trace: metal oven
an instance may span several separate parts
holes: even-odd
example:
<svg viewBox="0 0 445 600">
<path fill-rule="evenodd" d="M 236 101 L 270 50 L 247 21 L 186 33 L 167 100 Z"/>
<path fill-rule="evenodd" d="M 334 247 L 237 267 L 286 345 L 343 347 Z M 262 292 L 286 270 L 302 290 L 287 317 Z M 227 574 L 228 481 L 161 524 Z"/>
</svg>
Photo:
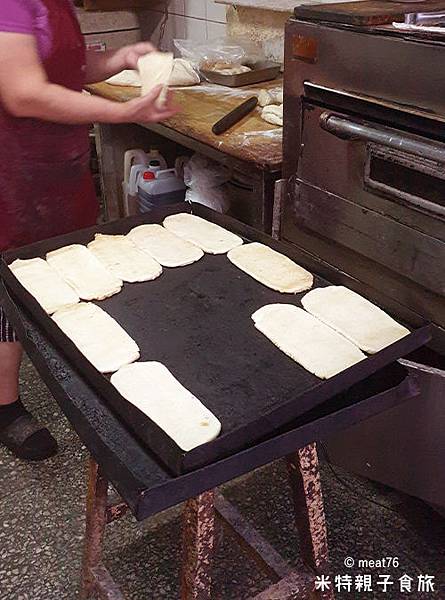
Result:
<svg viewBox="0 0 445 600">
<path fill-rule="evenodd" d="M 407 358 L 423 379 L 423 402 L 400 408 L 376 423 L 372 421 L 331 444 L 335 457 L 360 472 L 445 506 L 445 487 L 440 476 L 445 459 L 445 417 L 440 405 L 445 393 L 445 80 L 443 68 L 445 56 L 445 33 L 402 26 L 403 22 L 414 23 L 413 14 L 400 14 L 400 4 L 366 2 L 298 7 L 286 30 L 284 157 L 284 193 L 280 195 L 280 236 L 338 269 L 339 279 L 348 274 L 356 287 L 381 304 L 392 308 L 400 316 L 415 313 L 434 322 L 434 352 Z M 405 434 L 418 441 L 416 463 L 422 474 L 423 487 L 420 491 L 414 477 L 400 474 L 401 465 L 392 468 L 390 434 L 394 427 L 399 433 L 391 438 L 400 446 Z M 425 451 L 422 457 L 422 442 L 430 433 L 436 439 L 424 441 Z M 407 10 L 412 13 L 418 10 L 418 5 L 409 4 Z M 403 456 L 404 464 L 413 471 L 411 463 Z M 424 483 L 429 476 L 430 488 Z"/>
</svg>

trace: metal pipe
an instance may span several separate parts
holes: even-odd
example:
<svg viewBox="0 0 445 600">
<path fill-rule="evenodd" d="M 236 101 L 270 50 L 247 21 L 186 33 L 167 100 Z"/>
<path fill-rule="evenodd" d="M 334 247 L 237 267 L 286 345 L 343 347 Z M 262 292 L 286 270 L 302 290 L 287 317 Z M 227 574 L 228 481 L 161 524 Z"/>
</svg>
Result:
<svg viewBox="0 0 445 600">
<path fill-rule="evenodd" d="M 320 117 L 320 126 L 326 131 L 342 139 L 356 141 L 370 142 L 401 151 L 437 162 L 441 163 L 445 163 L 445 145 L 431 141 L 424 141 L 417 136 L 399 132 L 387 127 L 371 125 L 364 122 L 357 122 L 337 116 L 328 112 L 324 112 Z"/>
</svg>

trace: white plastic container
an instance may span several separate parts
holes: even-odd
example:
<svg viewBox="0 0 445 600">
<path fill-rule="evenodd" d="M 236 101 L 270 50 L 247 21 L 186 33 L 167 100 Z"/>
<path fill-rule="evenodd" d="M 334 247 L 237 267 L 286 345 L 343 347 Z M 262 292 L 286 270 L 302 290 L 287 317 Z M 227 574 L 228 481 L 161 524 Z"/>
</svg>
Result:
<svg viewBox="0 0 445 600">
<path fill-rule="evenodd" d="M 156 148 L 151 148 L 148 153 L 141 149 L 137 148 L 126 151 L 124 157 L 124 179 L 122 183 L 124 212 L 125 216 L 137 214 L 138 210 L 137 201 L 137 189 L 130 190 L 130 180 L 132 168 L 138 165 L 145 167 L 149 167 L 152 162 L 152 169 L 156 166 L 160 170 L 167 170 L 167 164 L 164 158 Z"/>
<path fill-rule="evenodd" d="M 157 207 L 184 201 L 185 197 L 186 186 L 182 180 L 177 177 L 175 169 L 160 170 L 157 165 L 147 168 L 142 165 L 134 165 L 131 170 L 129 185 L 129 193 L 137 196 L 137 200 L 138 212 L 143 213 L 148 212 L 154 208 Z"/>
</svg>

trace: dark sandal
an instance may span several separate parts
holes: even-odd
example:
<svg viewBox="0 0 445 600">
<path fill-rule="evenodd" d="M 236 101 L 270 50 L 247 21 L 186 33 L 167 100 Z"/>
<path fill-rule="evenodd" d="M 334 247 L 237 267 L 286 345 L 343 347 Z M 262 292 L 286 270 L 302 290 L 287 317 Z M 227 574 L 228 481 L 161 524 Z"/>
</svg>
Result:
<svg viewBox="0 0 445 600">
<path fill-rule="evenodd" d="M 4 445 L 18 458 L 26 460 L 35 461 L 44 460 L 56 454 L 58 449 L 57 442 L 46 428 L 41 425 L 33 418 L 31 414 L 27 413 L 18 417 L 8 426 L 0 431 L 0 442 Z"/>
</svg>

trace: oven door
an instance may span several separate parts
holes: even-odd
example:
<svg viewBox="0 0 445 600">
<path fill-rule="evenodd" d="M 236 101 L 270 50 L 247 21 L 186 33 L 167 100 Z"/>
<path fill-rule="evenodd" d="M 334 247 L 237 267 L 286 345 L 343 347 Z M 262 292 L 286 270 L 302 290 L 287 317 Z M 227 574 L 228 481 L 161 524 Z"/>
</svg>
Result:
<svg viewBox="0 0 445 600">
<path fill-rule="evenodd" d="M 291 188 L 286 200 L 281 233 L 283 238 L 299 245 L 334 266 L 445 328 L 445 144 L 421 136 L 310 103 L 303 103 L 301 143 L 292 149 L 299 152 L 296 176 L 290 179 Z"/>
</svg>

